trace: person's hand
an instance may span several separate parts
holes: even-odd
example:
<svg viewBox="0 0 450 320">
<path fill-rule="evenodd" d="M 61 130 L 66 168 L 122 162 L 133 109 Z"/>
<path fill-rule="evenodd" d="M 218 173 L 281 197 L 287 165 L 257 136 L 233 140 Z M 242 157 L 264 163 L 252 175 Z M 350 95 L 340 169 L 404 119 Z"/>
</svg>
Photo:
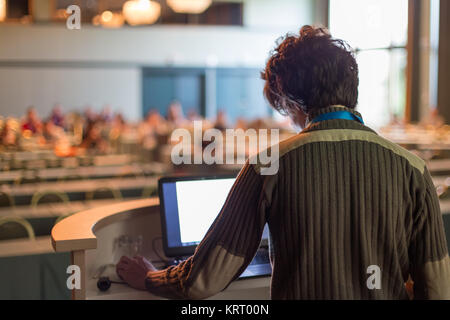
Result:
<svg viewBox="0 0 450 320">
<path fill-rule="evenodd" d="M 133 258 L 129 258 L 123 255 L 120 260 L 116 266 L 116 271 L 119 277 L 132 287 L 139 290 L 146 290 L 145 281 L 148 271 L 156 271 L 156 268 L 147 260 L 141 256 L 137 256 Z"/>
<path fill-rule="evenodd" d="M 138 255 L 139 256 L 135 256 L 134 258 L 138 263 L 144 267 L 149 271 L 157 271 L 157 270 L 150 261 L 143 257 Z"/>
</svg>

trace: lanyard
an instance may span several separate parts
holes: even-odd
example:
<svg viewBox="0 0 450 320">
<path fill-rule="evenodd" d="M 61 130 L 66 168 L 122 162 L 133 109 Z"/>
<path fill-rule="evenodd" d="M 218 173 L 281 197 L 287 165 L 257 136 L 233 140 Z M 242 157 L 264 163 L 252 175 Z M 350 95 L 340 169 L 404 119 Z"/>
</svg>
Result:
<svg viewBox="0 0 450 320">
<path fill-rule="evenodd" d="M 353 120 L 360 122 L 362 124 L 364 124 L 363 119 L 360 117 L 348 111 L 342 110 L 344 111 L 339 111 L 327 113 L 322 114 L 318 116 L 311 120 L 311 123 L 315 123 L 323 121 L 336 119 Z"/>
</svg>

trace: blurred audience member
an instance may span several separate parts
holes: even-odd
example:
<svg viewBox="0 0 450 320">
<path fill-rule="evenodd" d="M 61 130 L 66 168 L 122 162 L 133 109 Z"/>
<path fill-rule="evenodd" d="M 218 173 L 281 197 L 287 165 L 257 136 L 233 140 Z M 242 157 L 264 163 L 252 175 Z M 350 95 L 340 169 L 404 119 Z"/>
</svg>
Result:
<svg viewBox="0 0 450 320">
<path fill-rule="evenodd" d="M 17 144 L 17 134 L 12 125 L 10 119 L 8 119 L 5 123 L 2 130 L 1 129 L 0 138 L 0 144 L 6 147 L 15 147 Z"/>
<path fill-rule="evenodd" d="M 169 124 L 173 127 L 179 127 L 184 125 L 186 120 L 185 119 L 183 113 L 181 104 L 177 101 L 173 101 L 169 106 L 167 112 L 167 120 Z"/>
<path fill-rule="evenodd" d="M 187 120 L 190 121 L 199 121 L 203 120 L 203 117 L 199 115 L 197 111 L 194 109 L 190 109 L 187 114 Z"/>
<path fill-rule="evenodd" d="M 54 144 L 60 139 L 64 136 L 64 131 L 62 127 L 55 124 L 54 123 L 50 118 L 49 120 L 48 120 L 44 123 L 43 128 L 43 135 L 47 142 L 47 143 Z"/>
<path fill-rule="evenodd" d="M 224 131 L 222 130 L 229 128 L 228 123 L 226 112 L 224 110 L 220 110 L 217 115 L 216 122 L 215 120 L 214 128 Z"/>
<path fill-rule="evenodd" d="M 85 109 L 84 114 L 85 115 L 83 115 L 86 122 L 87 123 L 93 122 L 97 120 L 98 119 L 98 115 L 93 111 L 92 107 L 88 106 Z"/>
<path fill-rule="evenodd" d="M 84 138 L 80 146 L 80 148 L 87 150 L 91 149 L 97 151 L 101 153 L 105 153 L 108 149 L 108 145 L 101 135 L 102 129 L 102 121 L 93 121 L 88 124 Z"/>
<path fill-rule="evenodd" d="M 243 118 L 237 118 L 234 128 L 237 129 L 241 129 L 246 130 L 248 128 L 248 124 L 246 120 Z"/>
<path fill-rule="evenodd" d="M 122 115 L 123 114 L 118 113 L 116 114 L 115 114 L 111 123 L 110 129 L 108 134 L 109 138 L 115 140 L 119 139 L 123 132 L 127 129 L 127 125 Z"/>
<path fill-rule="evenodd" d="M 105 105 L 100 115 L 99 116 L 102 121 L 106 123 L 108 123 L 112 121 L 114 117 L 112 112 L 111 109 L 110 105 Z"/>
<path fill-rule="evenodd" d="M 143 146 L 147 149 L 151 149 L 155 148 L 159 141 L 163 141 L 167 136 L 169 132 L 168 124 L 165 118 L 157 111 L 157 110 L 153 109 L 148 112 L 146 117 L 144 121 L 139 125 L 138 129 L 139 139 Z"/>
<path fill-rule="evenodd" d="M 22 131 L 28 131 L 32 133 L 33 134 L 41 134 L 42 132 L 42 123 L 36 112 L 36 111 L 34 107 L 29 107 L 27 111 L 26 117 L 22 123 Z"/>
<path fill-rule="evenodd" d="M 54 125 L 59 127 L 64 128 L 65 125 L 64 116 L 62 112 L 62 109 L 60 104 L 56 104 L 58 105 L 55 105 L 50 116 L 50 120 Z"/>
<path fill-rule="evenodd" d="M 148 131 L 150 130 L 156 132 L 154 133 L 166 134 L 168 131 L 167 121 L 157 110 L 153 109 L 148 112 L 146 117 L 144 121 L 142 122 L 143 128 Z"/>
</svg>

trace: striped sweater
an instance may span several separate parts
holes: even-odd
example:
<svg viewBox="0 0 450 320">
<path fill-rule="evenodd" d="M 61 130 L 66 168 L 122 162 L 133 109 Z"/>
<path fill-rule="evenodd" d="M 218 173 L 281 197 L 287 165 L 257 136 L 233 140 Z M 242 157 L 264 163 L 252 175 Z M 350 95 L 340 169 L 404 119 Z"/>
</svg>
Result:
<svg viewBox="0 0 450 320">
<path fill-rule="evenodd" d="M 371 129 L 356 121 L 340 119 L 334 119 L 311 124 L 299 134 L 279 143 L 279 169 L 276 175 L 260 175 L 260 165 L 247 163 L 242 169 L 220 213 L 197 248 L 193 256 L 176 266 L 147 274 L 146 287 L 152 293 L 169 298 L 204 299 L 223 290 L 245 270 L 257 251 L 265 224 L 268 223 L 270 234 L 270 257 L 273 268 L 271 286 L 271 299 L 408 299 L 405 283 L 410 276 L 414 283 L 414 298 L 450 298 L 450 262 L 438 199 L 429 173 L 423 161 L 399 146 L 381 137 Z M 368 286 L 371 265 L 379 268 L 379 287 Z M 312 117 L 344 109 L 334 106 L 318 110 Z M 343 108 L 359 116 L 357 111 Z"/>
</svg>

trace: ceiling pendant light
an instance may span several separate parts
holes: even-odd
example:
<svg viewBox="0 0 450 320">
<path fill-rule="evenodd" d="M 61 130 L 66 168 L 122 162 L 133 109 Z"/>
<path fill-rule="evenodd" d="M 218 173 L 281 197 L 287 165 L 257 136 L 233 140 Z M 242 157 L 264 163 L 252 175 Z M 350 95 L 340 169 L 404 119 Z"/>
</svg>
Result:
<svg viewBox="0 0 450 320">
<path fill-rule="evenodd" d="M 123 15 L 128 24 L 133 25 L 139 25 L 152 24 L 156 22 L 160 15 L 161 11 L 161 5 L 155 1 L 145 0 L 131 0 L 124 3 L 123 8 Z"/>
<path fill-rule="evenodd" d="M 180 13 L 195 14 L 199 14 L 205 11 L 211 5 L 212 1 L 213 0 L 167 0 L 167 3 L 175 12 Z"/>
</svg>

